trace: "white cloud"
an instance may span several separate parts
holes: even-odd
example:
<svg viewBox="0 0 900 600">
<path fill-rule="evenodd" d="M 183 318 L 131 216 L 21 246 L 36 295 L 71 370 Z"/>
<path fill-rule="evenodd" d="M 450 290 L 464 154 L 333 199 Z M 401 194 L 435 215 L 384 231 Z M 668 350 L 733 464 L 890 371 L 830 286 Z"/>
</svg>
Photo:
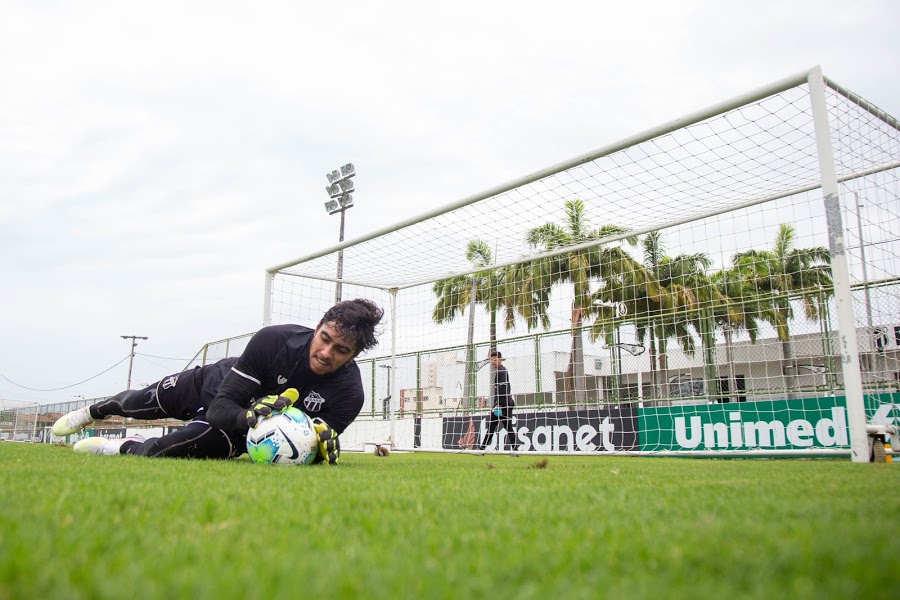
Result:
<svg viewBox="0 0 900 600">
<path fill-rule="evenodd" d="M 0 373 L 31 388 L 61 387 L 92 376 L 128 354 L 129 346 L 119 335 L 147 335 L 138 351 L 157 356 L 189 358 L 203 343 L 252 330 L 261 324 L 264 268 L 320 250 L 337 242 L 337 220 L 324 212 L 324 173 L 350 160 L 357 165 L 357 206 L 346 215 L 349 239 L 558 162 L 820 63 L 830 76 L 895 115 L 900 114 L 900 84 L 894 76 L 900 52 L 893 30 L 900 8 L 890 1 L 721 3 L 696 0 L 676 3 L 521 2 L 432 4 L 414 2 L 321 4 L 285 2 L 6 2 L 0 28 L 0 310 Z M 88 384 L 52 393 L 30 392 L 0 379 L 1 397 L 47 401 L 112 394 L 125 386 L 125 366 Z M 183 367 L 182 361 L 141 360 L 135 364 L 135 382 L 148 382 Z"/>
</svg>

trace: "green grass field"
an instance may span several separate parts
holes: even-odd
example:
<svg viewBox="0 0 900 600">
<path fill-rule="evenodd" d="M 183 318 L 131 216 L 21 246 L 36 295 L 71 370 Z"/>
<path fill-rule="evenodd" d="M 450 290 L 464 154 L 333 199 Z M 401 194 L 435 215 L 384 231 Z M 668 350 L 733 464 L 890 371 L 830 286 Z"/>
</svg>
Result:
<svg viewBox="0 0 900 600">
<path fill-rule="evenodd" d="M 246 461 L 196 461 L 74 455 L 70 447 L 0 442 L 0 599 L 93 598 L 752 598 L 890 598 L 900 586 L 900 464 L 853 464 L 848 460 L 708 460 L 602 457 L 534 457 L 393 454 L 389 457 L 344 453 L 340 467 L 262 467 Z"/>
</svg>

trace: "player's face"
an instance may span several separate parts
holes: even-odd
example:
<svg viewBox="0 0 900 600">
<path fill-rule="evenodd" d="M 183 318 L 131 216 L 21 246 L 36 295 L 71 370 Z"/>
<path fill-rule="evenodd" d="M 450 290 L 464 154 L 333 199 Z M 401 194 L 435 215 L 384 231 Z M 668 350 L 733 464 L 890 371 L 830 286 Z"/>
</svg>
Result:
<svg viewBox="0 0 900 600">
<path fill-rule="evenodd" d="M 355 357 L 356 353 L 355 345 L 346 341 L 334 327 L 334 322 L 328 322 L 317 328 L 310 347 L 310 367 L 313 372 L 319 375 L 325 375 L 333 372 Z"/>
<path fill-rule="evenodd" d="M 501 360 L 500 358 L 496 356 L 491 356 L 490 359 L 492 366 L 497 367 L 501 364 Z"/>
</svg>

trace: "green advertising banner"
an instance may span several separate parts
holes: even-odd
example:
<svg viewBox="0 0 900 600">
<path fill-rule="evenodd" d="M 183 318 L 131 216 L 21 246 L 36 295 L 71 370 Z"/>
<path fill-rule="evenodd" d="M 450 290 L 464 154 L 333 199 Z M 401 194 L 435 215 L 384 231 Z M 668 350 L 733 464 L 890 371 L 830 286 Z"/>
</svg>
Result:
<svg viewBox="0 0 900 600">
<path fill-rule="evenodd" d="M 824 396 L 819 397 L 722 404 L 704 404 L 638 409 L 639 443 L 641 451 L 777 450 L 806 450 L 812 448 L 849 449 L 850 445 L 845 396 Z M 867 394 L 864 398 L 867 418 L 870 422 L 890 424 L 900 423 L 900 393 Z"/>
</svg>

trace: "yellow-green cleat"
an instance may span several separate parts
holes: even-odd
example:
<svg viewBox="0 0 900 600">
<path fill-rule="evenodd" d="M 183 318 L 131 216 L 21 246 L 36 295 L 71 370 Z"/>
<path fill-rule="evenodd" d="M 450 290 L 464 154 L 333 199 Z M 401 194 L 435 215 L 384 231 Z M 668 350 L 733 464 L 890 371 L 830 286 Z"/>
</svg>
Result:
<svg viewBox="0 0 900 600">
<path fill-rule="evenodd" d="M 73 449 L 76 453 L 80 453 L 104 455 L 119 455 L 123 444 L 129 441 L 142 442 L 146 439 L 138 434 L 124 438 L 116 439 L 109 439 L 102 437 L 90 437 L 81 440 L 74 445 Z"/>
<path fill-rule="evenodd" d="M 79 409 L 70 412 L 62 416 L 52 425 L 52 434 L 60 437 L 76 433 L 95 420 L 90 414 L 88 405 Z"/>
</svg>

